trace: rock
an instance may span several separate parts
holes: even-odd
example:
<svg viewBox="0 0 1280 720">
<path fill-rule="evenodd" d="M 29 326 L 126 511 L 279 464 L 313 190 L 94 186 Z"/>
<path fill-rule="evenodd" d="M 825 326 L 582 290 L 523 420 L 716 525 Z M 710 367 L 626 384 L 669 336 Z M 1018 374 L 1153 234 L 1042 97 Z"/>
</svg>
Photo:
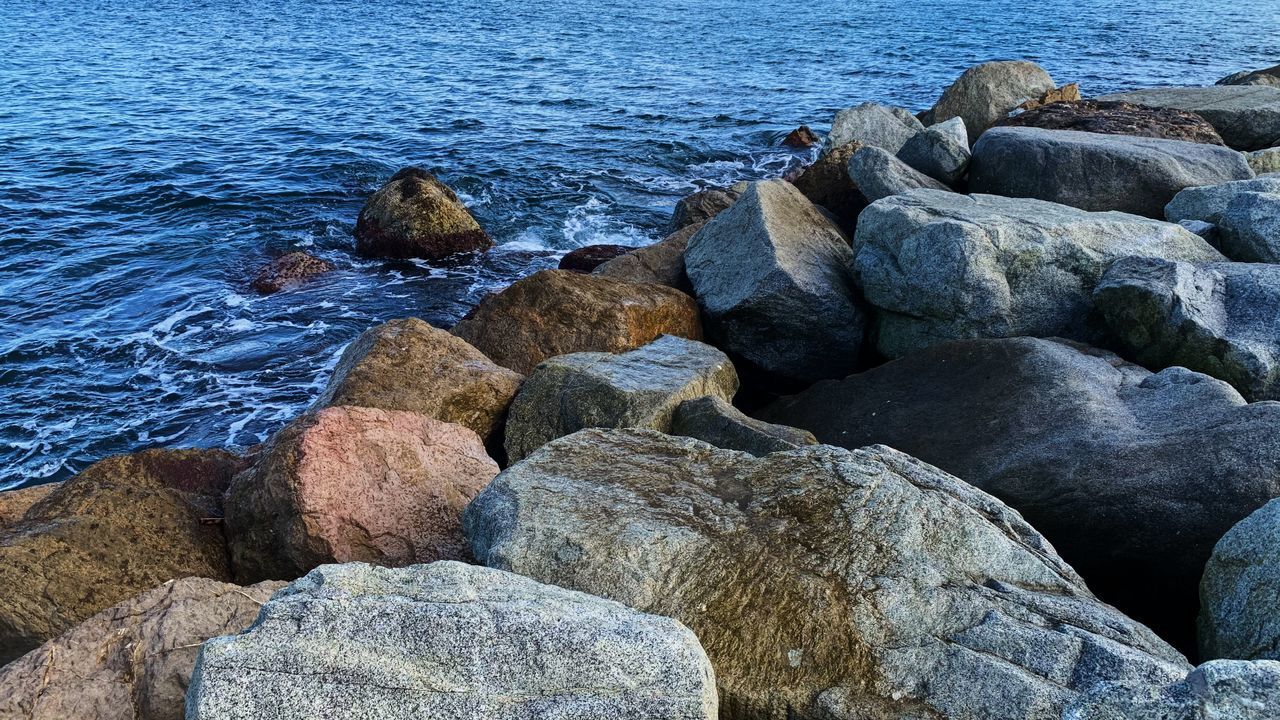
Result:
<svg viewBox="0 0 1280 720">
<path fill-rule="evenodd" d="M 1073 702 L 1063 715 L 1064 720 L 1273 720 L 1280 705 L 1280 662 L 1247 662 L 1218 660 L 1204 664 L 1194 670 L 1184 680 L 1162 686 L 1139 682 L 1107 682 L 1099 685 Z"/>
<path fill-rule="evenodd" d="M 674 289 L 658 285 L 641 285 L 596 275 L 585 275 L 559 270 L 545 270 L 518 281 L 498 293 L 487 296 L 450 331 L 473 345 L 496 363 L 527 376 L 544 359 L 577 351 L 623 352 L 643 345 L 665 333 L 698 340 L 703 336 L 697 305 L 692 298 Z"/>
<path fill-rule="evenodd" d="M 685 401 L 674 409 L 669 434 L 694 438 L 721 448 L 742 451 L 759 457 L 818 443 L 811 433 L 800 429 L 766 423 L 749 417 L 736 408 L 724 398 L 709 395 Z"/>
<path fill-rule="evenodd" d="M 864 335 L 865 317 L 854 294 L 851 270 L 852 251 L 844 234 L 794 187 L 782 180 L 753 183 L 734 207 L 712 220 L 690 239 L 685 254 L 686 268 L 708 323 L 708 333 L 717 346 L 767 374 L 798 381 L 841 376 L 853 369 Z"/>
<path fill-rule="evenodd" d="M 931 126 L 910 139 L 897 154 L 898 159 L 920 172 L 948 186 L 954 185 L 963 179 L 968 166 L 971 154 L 965 127 L 961 118 L 956 118 Z"/>
<path fill-rule="evenodd" d="M 1217 145 L 1225 144 L 1213 126 L 1201 117 L 1193 113 L 1168 107 L 1152 107 L 1117 101 L 1080 100 L 1055 102 L 995 121 L 995 127 L 1029 127 L 1050 130 L 1069 130 L 1110 135 L 1121 135 L 1185 141 Z"/>
<path fill-rule="evenodd" d="M 946 185 L 918 171 L 884 150 L 874 147 L 867 147 L 859 150 L 850 158 L 847 170 L 850 177 L 866 199 L 871 202 L 919 189 L 950 190 Z"/>
<path fill-rule="evenodd" d="M 0 530 L 0 625 L 0 665 L 18 657 L 108 607 L 169 580 L 191 575 L 229 581 L 231 575 L 222 531 L 215 521 L 221 517 L 221 496 L 232 476 L 243 464 L 237 456 L 218 450 L 150 450 L 101 460 L 70 479 L 29 508 L 22 519 Z"/>
<path fill-rule="evenodd" d="M 1266 69 L 1254 71 L 1243 71 L 1231 74 L 1218 81 L 1216 85 L 1263 85 L 1280 87 L 1280 64 Z"/>
<path fill-rule="evenodd" d="M 1178 222 L 1179 225 L 1201 237 L 1212 246 L 1216 249 L 1221 250 L 1221 245 L 1217 226 L 1207 222 L 1192 220 L 1183 220 Z"/>
<path fill-rule="evenodd" d="M 806 125 L 802 125 L 789 133 L 782 141 L 783 146 L 800 149 L 805 149 L 819 144 L 822 140 Z"/>
<path fill-rule="evenodd" d="M 833 119 L 832 128 L 826 139 L 826 150 L 830 151 L 854 141 L 862 145 L 882 148 L 892 154 L 897 153 L 910 138 L 924 129 L 923 125 L 907 111 L 872 102 L 868 102 L 838 112 Z"/>
<path fill-rule="evenodd" d="M 1165 217 L 1171 222 L 1180 222 L 1186 220 L 1195 220 L 1218 224 L 1222 222 L 1224 214 L 1236 196 L 1246 193 L 1263 193 L 1280 194 L 1280 177 L 1259 177 L 1254 179 L 1235 181 L 1212 185 L 1190 187 L 1180 191 L 1165 207 Z"/>
<path fill-rule="evenodd" d="M 1002 61 L 984 63 L 967 69 L 952 85 L 945 90 L 933 108 L 932 115 L 935 122 L 942 122 L 955 117 L 963 118 L 972 145 L 991 125 L 1029 99 L 1038 98 L 1055 89 L 1054 81 L 1044 70 L 1034 63 L 1026 61 Z"/>
<path fill-rule="evenodd" d="M 811 165 L 805 168 L 792 184 L 811 202 L 830 211 L 835 214 L 842 229 L 851 233 L 856 226 L 857 218 L 868 202 L 850 177 L 848 170 L 848 159 L 864 145 L 855 141 L 839 146 L 822 155 Z"/>
<path fill-rule="evenodd" d="M 1248 660 L 1280 660 L 1280 611 L 1275 600 L 1280 596 L 1280 500 L 1272 500 L 1237 524 L 1218 541 L 1206 566 L 1200 587 L 1201 608 L 1198 622 L 1200 650 L 1203 657 Z"/>
<path fill-rule="evenodd" d="M 881 442 L 921 458 L 1002 499 L 1041 532 L 1101 597 L 1189 650 L 1197 604 L 1196 587 L 1214 543 L 1236 522 L 1280 492 L 1280 444 L 1273 429 L 1280 420 L 1280 404 L 1248 404 L 1227 384 L 1180 367 L 1154 374 L 1109 353 L 1062 341 L 1014 338 L 944 343 L 840 381 L 819 383 L 758 413 L 761 419 L 811 430 L 820 442 L 853 448 Z"/>
<path fill-rule="evenodd" d="M 1033 99 L 1029 99 L 1018 106 L 1015 110 L 1027 111 L 1039 108 L 1052 103 L 1075 102 L 1082 99 L 1078 83 L 1069 83 L 1057 88 L 1052 89 Z M 998 120 L 996 124 L 1002 122 Z"/>
<path fill-rule="evenodd" d="M 559 263 L 559 269 L 585 273 L 591 273 L 600 265 L 608 261 L 624 255 L 634 250 L 634 247 L 611 244 L 599 244 L 586 246 L 574 249 L 563 256 Z"/>
<path fill-rule="evenodd" d="M 1280 399 L 1280 266 L 1250 263 L 1213 263 L 1196 265 L 1157 258 L 1124 258 L 1112 264 L 1094 291 L 1094 302 L 1115 338 L 1131 356 L 1150 369 L 1179 365 L 1229 382 L 1249 401 Z"/>
<path fill-rule="evenodd" d="M 462 253 L 487 251 L 494 244 L 452 190 L 428 172 L 419 168 L 409 167 L 399 171 L 366 202 L 359 215 L 355 230 L 358 252 L 364 255 L 399 259 L 412 258 L 439 260 Z"/>
<path fill-rule="evenodd" d="M 251 284 L 254 290 L 264 295 L 274 293 L 297 285 L 312 277 L 332 271 L 335 267 L 330 263 L 304 252 L 292 252 L 277 258 L 258 272 Z"/>
<path fill-rule="evenodd" d="M 187 702 L 187 720 L 313 720 L 323 718 L 377 718 L 384 720 L 433 718 L 484 719 L 611 718 L 615 720 L 715 720 L 717 713 L 715 681 L 708 659 L 692 632 L 677 621 L 631 610 L 617 603 L 539 583 L 514 575 L 452 561 L 401 569 L 387 569 L 358 564 L 322 567 L 280 592 L 263 607 L 259 620 L 247 633 L 208 641 L 201 651 Z"/>
<path fill-rule="evenodd" d="M 685 271 L 684 252 L 689 238 L 704 226 L 704 222 L 686 226 L 655 244 L 640 248 L 599 265 L 592 273 L 600 276 L 635 283 L 649 283 L 663 285 L 691 294 L 692 286 Z"/>
<path fill-rule="evenodd" d="M 31 506 L 43 499 L 53 491 L 60 487 L 61 483 L 50 483 L 22 488 L 0 491 L 0 532 L 6 527 L 21 520 Z"/>
<path fill-rule="evenodd" d="M 1013 720 L 1054 717 L 1075 693 L 1106 679 L 1177 680 L 1191 668 L 1153 633 L 1094 599 L 1083 583 L 1034 529 L 992 497 L 885 446 L 849 451 L 829 446 L 811 446 L 760 458 L 646 430 L 596 430 L 560 438 L 498 477 L 468 508 L 464 519 L 474 552 L 481 562 L 563 587 L 598 593 L 638 609 L 678 618 L 698 634 L 716 670 L 723 717 L 846 720 L 921 718 Z"/>
<path fill-rule="evenodd" d="M 1129 255 L 1165 257 L 1193 262 L 1220 261 L 1224 259 L 1201 238 L 1179 226 L 1120 213 L 1092 213 L 1043 201 L 921 190 L 876 202 L 863 214 L 855 237 L 856 269 L 863 295 L 877 310 L 876 341 L 879 351 L 894 358 L 947 339 L 1055 335 L 1088 341 L 1098 333 L 1090 316 L 1094 286 L 1110 262 Z"/>
<path fill-rule="evenodd" d="M 1094 211 L 1116 210 L 1157 218 L 1164 217 L 1164 207 L 1181 189 L 1249 178 L 1254 174 L 1241 154 L 1224 147 L 1174 140 L 1023 127 L 1003 127 L 990 129 L 974 147 L 968 186 L 971 191 L 1015 197 L 1030 197 Z"/>
<path fill-rule="evenodd" d="M 1255 173 L 1259 175 L 1280 173 L 1280 147 L 1277 147 L 1245 153 L 1247 163 Z"/>
<path fill-rule="evenodd" d="M 729 401 L 738 389 L 738 377 L 732 364 L 723 352 L 703 343 L 666 335 L 640 348 L 616 355 L 605 353 L 578 353 L 551 358 L 540 365 L 531 375 L 513 403 L 506 431 L 506 452 L 511 463 L 519 461 L 549 441 L 587 427 L 640 427 L 669 432 L 674 411 L 685 400 L 711 394 Z"/>
<path fill-rule="evenodd" d="M 1178 221 L 1197 220 L 1216 224 L 1222 252 L 1232 259 L 1242 262 L 1275 263 L 1280 261 L 1280 177 L 1261 177 L 1253 180 L 1225 183 L 1220 185 L 1190 188 L 1178 194 L 1165 208 L 1166 216 Z"/>
<path fill-rule="evenodd" d="M 672 219 L 668 228 L 668 234 L 674 233 L 687 226 L 705 222 L 734 204 L 740 195 L 740 191 L 734 188 L 709 188 L 692 194 L 680 200 L 674 209 Z"/>
<path fill-rule="evenodd" d="M 416 318 L 388 321 L 367 331 L 345 349 L 324 393 L 315 401 L 314 408 L 343 405 L 416 412 L 443 422 L 459 424 L 472 430 L 486 440 L 499 432 L 508 407 L 523 379 L 521 375 L 491 362 L 485 355 L 462 339 Z"/>
<path fill-rule="evenodd" d="M 0 669 L 0 717 L 30 720 L 183 720 L 184 699 L 200 644 L 209 638 L 242 632 L 256 619 L 261 605 L 285 583 L 263 583 L 247 588 L 202 578 L 185 578 L 169 582 L 101 612 Z"/>
<path fill-rule="evenodd" d="M 1117 100 L 1145 105 L 1174 108 L 1196 113 L 1213 125 L 1227 145 L 1238 150 L 1258 150 L 1280 144 L 1280 88 L 1257 86 L 1224 85 L 1211 87 L 1161 88 L 1109 95 L 1097 99 L 1105 101 Z"/>
</svg>

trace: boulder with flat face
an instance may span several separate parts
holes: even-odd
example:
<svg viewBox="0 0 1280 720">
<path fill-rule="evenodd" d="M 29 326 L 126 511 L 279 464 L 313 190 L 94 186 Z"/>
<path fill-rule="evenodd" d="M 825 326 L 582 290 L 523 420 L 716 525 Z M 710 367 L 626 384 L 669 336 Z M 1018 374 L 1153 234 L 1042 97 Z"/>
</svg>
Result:
<svg viewBox="0 0 1280 720">
<path fill-rule="evenodd" d="M 872 102 L 868 102 L 838 112 L 832 122 L 832 128 L 825 141 L 828 151 L 853 142 L 866 146 L 880 147 L 890 153 L 895 153 L 913 136 L 925 128 L 909 111 Z"/>
<path fill-rule="evenodd" d="M 685 270 L 684 253 L 688 240 L 706 223 L 696 223 L 684 227 L 656 243 L 635 250 L 601 264 L 592 273 L 600 276 L 634 283 L 666 285 L 686 293 L 693 293 Z"/>
<path fill-rule="evenodd" d="M 1214 223 L 1221 251 L 1233 260 L 1251 263 L 1280 263 L 1280 176 L 1263 176 L 1256 179 L 1190 188 L 1179 193 L 1165 208 L 1166 217 L 1179 221 L 1193 220 Z"/>
<path fill-rule="evenodd" d="M 866 199 L 870 202 L 920 189 L 949 190 L 948 186 L 917 170 L 891 154 L 878 147 L 866 147 L 859 150 L 850 157 L 847 170 L 849 176 Z"/>
<path fill-rule="evenodd" d="M 724 398 L 712 394 L 682 402 L 674 411 L 669 434 L 694 438 L 721 448 L 742 451 L 757 456 L 818 444 L 812 433 L 800 429 L 762 422 L 746 415 Z"/>
<path fill-rule="evenodd" d="M 398 172 L 366 202 L 359 215 L 355 230 L 358 252 L 369 256 L 393 258 L 418 258 L 428 260 L 440 260 L 456 254 L 486 251 L 493 246 L 493 242 L 462 203 L 454 191 L 430 173 L 419 168 L 409 167 Z"/>
<path fill-rule="evenodd" d="M 842 228 L 850 233 L 856 226 L 857 217 L 869 202 L 851 178 L 848 171 L 848 163 L 853 154 L 866 146 L 856 141 L 841 145 L 824 154 L 803 170 L 792 182 L 812 203 L 828 210 L 836 216 Z"/>
<path fill-rule="evenodd" d="M 996 121 L 995 127 L 1030 127 L 1051 130 L 1070 130 L 1103 134 L 1113 134 L 1187 141 L 1218 145 L 1225 144 L 1213 126 L 1196 114 L 1174 108 L 1145 106 L 1119 101 L 1078 100 L 1054 102 Z"/>
<path fill-rule="evenodd" d="M 971 145 L 997 121 L 1029 99 L 1039 98 L 1056 87 L 1052 78 L 1036 64 L 1028 61 L 999 61 L 985 63 L 969 68 L 950 86 L 944 91 L 932 110 L 933 122 L 942 122 L 955 117 L 963 118 Z"/>
<path fill-rule="evenodd" d="M 1178 682 L 1166 684 L 1136 681 L 1104 682 L 1076 699 L 1062 716 L 1064 720 L 1273 720 L 1280 705 L 1280 662 L 1249 662 L 1218 660 L 1201 665 Z"/>
<path fill-rule="evenodd" d="M 668 229 L 668 233 L 674 233 L 687 226 L 705 222 L 732 205 L 741 193 L 741 188 L 736 185 L 728 188 L 708 188 L 691 194 L 680 200 L 675 207 Z"/>
<path fill-rule="evenodd" d="M 1218 541 L 1208 562 L 1200 585 L 1199 646 L 1203 657 L 1248 660 L 1280 660 L 1280 606 L 1276 603 L 1280 593 L 1280 500 L 1273 500 L 1238 523 Z"/>
<path fill-rule="evenodd" d="M 957 117 L 929 127 L 909 140 L 897 154 L 897 158 L 918 171 L 948 186 L 956 185 L 965 175 L 971 155 L 967 134 L 962 118 Z"/>
<path fill-rule="evenodd" d="M 1119 100 L 1143 105 L 1174 108 L 1195 113 L 1213 125 L 1228 146 L 1243 151 L 1263 149 L 1280 144 L 1280 88 L 1254 85 L 1222 85 L 1209 87 L 1159 88 L 1108 95 L 1097 99 L 1104 101 Z"/>
</svg>

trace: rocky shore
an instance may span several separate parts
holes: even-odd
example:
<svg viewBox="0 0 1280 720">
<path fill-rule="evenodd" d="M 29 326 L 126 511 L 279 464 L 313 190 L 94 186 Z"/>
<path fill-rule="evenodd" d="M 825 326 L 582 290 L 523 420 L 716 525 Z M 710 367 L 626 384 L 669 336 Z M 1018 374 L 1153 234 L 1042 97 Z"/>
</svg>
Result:
<svg viewBox="0 0 1280 720">
<path fill-rule="evenodd" d="M 1150 89 L 1087 99 L 1031 62 L 990 62 L 967 70 L 923 113 L 869 102 L 838 112 L 825 139 L 803 126 L 781 141 L 791 148 L 822 144 L 817 161 L 790 177 L 702 190 L 677 204 L 666 239 L 646 248 L 588 247 L 487 297 L 452 329 L 406 317 L 372 328 L 349 346 L 316 404 L 251 452 L 156 449 L 105 459 L 62 484 L 0 493 L 0 718 L 118 720 L 521 718 L 652 720 L 1259 720 L 1280 718 L 1280 117 L 1280 70 L 1242 71 L 1211 87 Z M 355 251 L 371 257 L 457 263 L 493 244 L 453 191 L 423 169 L 405 168 L 372 196 L 357 220 Z M 332 267 L 302 253 L 282 257 L 253 282 L 260 292 L 282 292 Z"/>
</svg>

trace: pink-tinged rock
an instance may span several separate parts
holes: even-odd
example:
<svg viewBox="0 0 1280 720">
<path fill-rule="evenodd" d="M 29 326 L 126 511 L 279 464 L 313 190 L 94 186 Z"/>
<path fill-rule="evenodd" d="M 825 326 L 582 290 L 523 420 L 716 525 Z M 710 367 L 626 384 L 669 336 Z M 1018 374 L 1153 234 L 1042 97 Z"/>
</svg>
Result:
<svg viewBox="0 0 1280 720">
<path fill-rule="evenodd" d="M 237 577 L 244 583 L 267 579 L 295 579 L 321 564 L 360 561 L 391 567 L 468 557 L 459 515 L 471 500 L 499 471 L 475 431 L 412 412 L 341 406 L 326 408 L 298 419 L 272 437 L 253 466 L 236 477 L 226 496 L 226 532 Z"/>
</svg>

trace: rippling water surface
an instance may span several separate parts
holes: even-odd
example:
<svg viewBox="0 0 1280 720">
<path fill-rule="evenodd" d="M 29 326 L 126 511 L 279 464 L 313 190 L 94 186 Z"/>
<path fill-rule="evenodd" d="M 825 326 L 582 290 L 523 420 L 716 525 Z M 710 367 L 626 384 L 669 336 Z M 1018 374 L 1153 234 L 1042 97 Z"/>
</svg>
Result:
<svg viewBox="0 0 1280 720">
<path fill-rule="evenodd" d="M 1079 80 L 1087 93 L 1159 84 L 1207 84 L 1232 71 L 1280 62 L 1280 3 L 1275 0 L 931 0 L 804 4 L 749 0 L 343 2 L 206 2 L 20 3 L 0 0 L 0 385 L 0 487 L 62 479 L 109 454 L 154 446 L 245 446 L 258 442 L 310 403 L 346 342 L 377 321 L 413 314 L 447 326 L 488 290 L 554 263 L 565 250 L 592 243 L 645 244 L 658 238 L 675 199 L 702 186 L 777 174 L 805 158 L 777 147 L 782 134 L 802 122 L 821 128 L 840 107 L 872 98 L 922 109 L 966 66 L 984 60 L 1024 57 L 1039 61 L 1060 82 Z M 427 167 L 459 190 L 501 247 L 479 265 L 444 270 L 363 260 L 351 254 L 353 221 L 366 195 L 406 163 Z M 294 291 L 258 298 L 246 282 L 268 258 L 302 248 L 332 261 L 340 270 Z"/>
</svg>

